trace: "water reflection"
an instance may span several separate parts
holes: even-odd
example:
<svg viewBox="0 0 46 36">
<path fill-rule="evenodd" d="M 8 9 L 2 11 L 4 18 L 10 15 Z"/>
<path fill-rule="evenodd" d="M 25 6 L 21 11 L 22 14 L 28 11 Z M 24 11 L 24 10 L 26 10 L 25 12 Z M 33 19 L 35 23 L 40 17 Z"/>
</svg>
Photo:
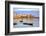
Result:
<svg viewBox="0 0 46 36">
<path fill-rule="evenodd" d="M 15 28 L 19 28 L 30 27 L 39 27 L 39 18 L 28 19 L 24 18 L 23 19 L 19 19 L 19 20 L 16 19 L 13 21 L 14 23 L 13 27 Z M 25 24 L 24 25 L 24 23 L 25 23 Z"/>
</svg>

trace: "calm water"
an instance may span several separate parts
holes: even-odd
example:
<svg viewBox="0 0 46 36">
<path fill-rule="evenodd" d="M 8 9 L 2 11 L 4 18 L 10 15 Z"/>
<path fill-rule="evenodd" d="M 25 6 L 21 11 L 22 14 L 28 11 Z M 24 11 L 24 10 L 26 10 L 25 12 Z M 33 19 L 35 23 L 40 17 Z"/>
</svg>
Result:
<svg viewBox="0 0 46 36">
<path fill-rule="evenodd" d="M 30 27 L 39 27 L 39 19 L 37 18 L 38 19 L 34 18 L 33 20 L 28 19 L 30 20 L 24 19 L 23 22 L 19 22 L 19 20 L 15 21 L 14 19 L 14 23 L 17 23 L 17 25 L 13 25 L 14 28 L 19 28 Z M 25 25 L 22 23 L 30 23 L 34 25 Z"/>
</svg>

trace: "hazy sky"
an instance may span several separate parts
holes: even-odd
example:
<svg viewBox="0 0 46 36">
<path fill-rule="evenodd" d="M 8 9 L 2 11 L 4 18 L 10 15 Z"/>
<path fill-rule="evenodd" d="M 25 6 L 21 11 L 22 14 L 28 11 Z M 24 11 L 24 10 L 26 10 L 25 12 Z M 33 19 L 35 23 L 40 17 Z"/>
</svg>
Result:
<svg viewBox="0 0 46 36">
<path fill-rule="evenodd" d="M 39 14 L 39 9 L 14 9 L 14 11 L 18 14 L 32 14 L 32 16 L 37 16 L 38 18 Z"/>
</svg>

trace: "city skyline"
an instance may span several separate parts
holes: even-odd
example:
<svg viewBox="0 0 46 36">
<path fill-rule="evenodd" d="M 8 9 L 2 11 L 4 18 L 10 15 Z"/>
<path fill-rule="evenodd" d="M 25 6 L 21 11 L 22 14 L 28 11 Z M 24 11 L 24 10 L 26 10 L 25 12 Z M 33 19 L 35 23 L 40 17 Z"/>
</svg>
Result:
<svg viewBox="0 0 46 36">
<path fill-rule="evenodd" d="M 14 11 L 14 15 L 17 14 L 31 14 L 32 16 L 39 17 L 39 10 L 38 9 L 34 10 L 30 9 L 14 9 L 16 10 L 12 10 Z"/>
</svg>

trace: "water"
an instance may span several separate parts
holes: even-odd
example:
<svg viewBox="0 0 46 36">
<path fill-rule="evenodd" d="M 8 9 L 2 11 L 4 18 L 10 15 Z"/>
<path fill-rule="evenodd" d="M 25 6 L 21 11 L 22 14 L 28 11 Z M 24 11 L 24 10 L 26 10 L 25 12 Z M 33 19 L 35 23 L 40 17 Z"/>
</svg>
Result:
<svg viewBox="0 0 46 36">
<path fill-rule="evenodd" d="M 17 23 L 17 25 L 13 25 L 14 28 L 19 28 L 30 27 L 39 27 L 39 19 L 38 18 L 30 19 L 26 20 L 28 19 L 24 18 L 23 22 L 20 22 L 21 18 L 20 20 L 14 20 L 14 23 Z M 22 23 L 31 23 L 33 25 L 25 25 Z"/>
</svg>

